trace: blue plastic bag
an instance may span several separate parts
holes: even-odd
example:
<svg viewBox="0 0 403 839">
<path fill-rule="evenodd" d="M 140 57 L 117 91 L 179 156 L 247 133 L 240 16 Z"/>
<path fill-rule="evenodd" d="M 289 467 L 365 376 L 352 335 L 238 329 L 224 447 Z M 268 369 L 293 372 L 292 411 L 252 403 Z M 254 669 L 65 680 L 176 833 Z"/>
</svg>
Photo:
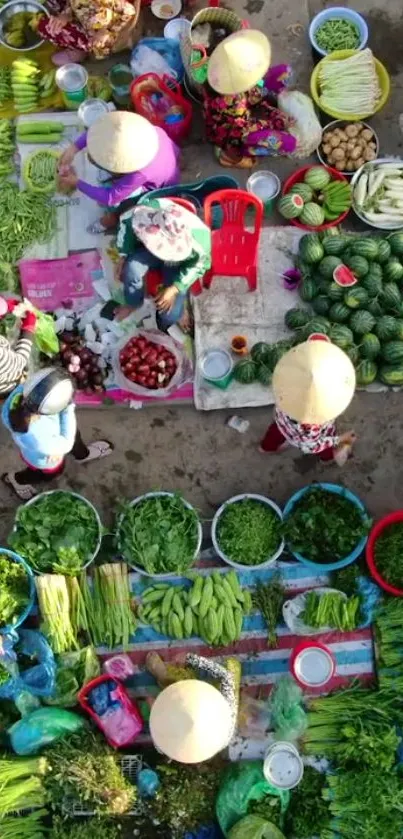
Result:
<svg viewBox="0 0 403 839">
<path fill-rule="evenodd" d="M 141 55 L 141 47 L 147 47 L 157 53 L 169 66 L 173 72 L 170 74 L 175 77 L 178 82 L 182 81 L 184 74 L 184 68 L 181 56 L 179 41 L 168 38 L 149 37 L 141 39 L 133 50 L 132 49 L 130 64 L 132 71 L 136 77 L 148 72 L 157 72 L 151 66 L 146 68 L 138 64 L 138 56 Z"/>
<path fill-rule="evenodd" d="M 47 707 L 42 707 L 30 713 L 11 726 L 8 732 L 12 748 L 16 754 L 24 756 L 38 753 L 41 749 L 68 734 L 76 732 L 85 725 L 84 720 L 76 714 L 59 708 Z"/>
<path fill-rule="evenodd" d="M 0 662 L 10 670 L 11 679 L 0 687 L 0 699 L 10 699 L 15 700 L 21 692 L 28 692 L 35 696 L 48 697 L 54 693 L 55 687 L 56 666 L 53 653 L 46 639 L 40 632 L 33 630 L 21 630 L 11 632 L 6 636 L 2 636 L 0 650 Z M 33 666 L 21 671 L 17 660 L 20 655 L 36 658 L 38 663 Z"/>
<path fill-rule="evenodd" d="M 363 619 L 360 626 L 367 627 L 373 623 L 375 611 L 381 599 L 382 595 L 381 589 L 372 581 L 365 577 L 359 576 L 356 583 L 358 592 L 361 600 L 360 609 Z"/>
</svg>

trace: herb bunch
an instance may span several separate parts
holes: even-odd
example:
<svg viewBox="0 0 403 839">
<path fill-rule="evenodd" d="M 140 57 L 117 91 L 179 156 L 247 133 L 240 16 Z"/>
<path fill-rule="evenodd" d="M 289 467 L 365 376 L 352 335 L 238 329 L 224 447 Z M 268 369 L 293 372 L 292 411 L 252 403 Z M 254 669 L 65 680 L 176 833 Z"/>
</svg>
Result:
<svg viewBox="0 0 403 839">
<path fill-rule="evenodd" d="M 215 801 L 220 783 L 221 771 L 210 764 L 200 768 L 189 765 L 170 764 L 160 765 L 156 768 L 161 781 L 160 788 L 150 804 L 152 814 L 157 821 L 165 823 L 171 833 L 172 839 L 183 839 L 184 834 L 193 832 L 200 826 L 210 824 L 214 819 Z"/>
<path fill-rule="evenodd" d="M 385 581 L 391 585 L 401 589 L 403 586 L 403 522 L 396 522 L 386 527 L 380 534 L 376 540 L 374 548 L 374 557 L 376 568 Z"/>
<path fill-rule="evenodd" d="M 284 522 L 284 535 L 288 547 L 313 561 L 323 564 L 340 560 L 350 554 L 361 540 L 367 533 L 371 522 L 365 517 L 356 504 L 344 495 L 337 494 L 319 487 L 315 487 L 306 491 L 295 504 Z"/>
<path fill-rule="evenodd" d="M 328 805 L 323 798 L 323 791 L 326 786 L 326 776 L 310 766 L 306 766 L 302 780 L 298 787 L 292 790 L 289 807 L 286 812 L 285 823 L 285 832 L 287 836 L 299 839 L 310 839 L 314 836 L 321 836 L 323 830 L 328 827 L 330 820 Z"/>
<path fill-rule="evenodd" d="M 275 510 L 268 505 L 254 499 L 247 498 L 227 505 L 219 519 L 217 529 L 217 537 L 220 548 L 228 558 L 240 564 L 248 566 L 261 564 L 270 558 L 278 550 L 282 537 L 282 522 Z"/>
<path fill-rule="evenodd" d="M 334 824 L 336 833 L 345 839 L 397 839 L 401 834 L 403 806 L 403 788 L 396 771 L 386 773 L 380 768 L 369 770 L 350 770 L 327 776 L 327 787 L 323 792 L 329 803 L 329 809 L 336 820 Z M 323 839 L 334 835 L 330 830 L 324 834 Z"/>
<path fill-rule="evenodd" d="M 259 580 L 252 595 L 252 602 L 254 607 L 259 610 L 266 624 L 268 631 L 268 647 L 277 647 L 277 640 L 276 627 L 280 617 L 285 595 L 285 591 L 281 582 L 281 578 L 279 574 L 275 574 L 269 582 L 264 583 Z"/>
<path fill-rule="evenodd" d="M 29 600 L 29 582 L 27 574 L 23 566 L 19 563 L 14 561 L 5 554 L 0 552 L 0 627 L 14 622 L 21 614 Z"/>
</svg>

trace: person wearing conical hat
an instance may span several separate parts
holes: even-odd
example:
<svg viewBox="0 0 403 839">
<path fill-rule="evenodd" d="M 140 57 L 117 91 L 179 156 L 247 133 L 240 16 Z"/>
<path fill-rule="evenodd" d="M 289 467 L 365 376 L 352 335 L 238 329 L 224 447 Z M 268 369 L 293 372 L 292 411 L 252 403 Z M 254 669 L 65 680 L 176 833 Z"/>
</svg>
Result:
<svg viewBox="0 0 403 839">
<path fill-rule="evenodd" d="M 178 164 L 179 149 L 162 128 L 153 125 L 141 115 L 124 111 L 116 111 L 102 116 L 61 155 L 58 166 L 60 187 L 63 191 L 76 189 L 107 209 L 123 211 L 143 193 L 149 191 L 178 183 L 180 178 Z M 79 178 L 72 164 L 77 153 L 85 149 L 90 161 L 107 175 L 107 179 L 103 185 L 93 185 Z M 113 219 L 101 218 L 101 223 L 110 226 L 118 219 L 112 214 Z M 94 228 L 93 232 L 102 232 L 102 229 Z"/>
<path fill-rule="evenodd" d="M 346 410 L 354 395 L 356 379 L 352 362 L 342 350 L 327 340 L 309 340 L 290 349 L 280 360 L 274 369 L 272 381 L 275 403 L 274 420 L 269 427 L 260 444 L 260 451 L 268 453 L 277 453 L 288 445 L 294 446 L 305 454 L 317 454 L 322 461 L 334 461 L 340 466 L 344 465 L 350 455 L 352 446 L 356 438 L 354 432 L 350 431 L 338 436 L 334 420 Z"/>
<path fill-rule="evenodd" d="M 251 168 L 258 157 L 270 154 L 290 154 L 296 149 L 297 140 L 289 131 L 293 121 L 273 105 L 268 96 L 276 94 L 288 84 L 292 69 L 287 65 L 270 68 L 271 52 L 270 42 L 264 34 L 258 31 L 246 29 L 234 33 L 223 40 L 212 52 L 208 64 L 207 82 L 204 87 L 203 110 L 208 141 L 214 144 L 219 163 L 224 166 L 236 166 L 240 168 Z"/>
</svg>

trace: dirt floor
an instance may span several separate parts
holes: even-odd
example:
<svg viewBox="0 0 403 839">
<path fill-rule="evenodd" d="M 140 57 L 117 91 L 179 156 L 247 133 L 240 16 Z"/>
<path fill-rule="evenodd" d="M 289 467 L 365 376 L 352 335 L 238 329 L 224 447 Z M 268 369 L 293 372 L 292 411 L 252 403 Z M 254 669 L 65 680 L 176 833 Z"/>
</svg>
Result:
<svg viewBox="0 0 403 839">
<path fill-rule="evenodd" d="M 199 413 L 192 407 L 151 407 L 135 411 L 115 407 L 79 411 L 79 425 L 86 439 L 106 438 L 115 444 L 115 453 L 107 460 L 82 467 L 70 462 L 60 484 L 83 493 L 97 505 L 107 526 L 112 525 L 115 502 L 122 497 L 131 498 L 150 489 L 180 490 L 209 519 L 222 500 L 242 491 L 261 492 L 274 498 L 281 504 L 298 488 L 313 480 L 327 480 L 345 483 L 365 500 L 371 513 L 377 516 L 401 506 L 401 488 L 403 481 L 403 442 L 401 438 L 403 393 L 357 394 L 351 407 L 339 424 L 343 430 L 354 427 L 359 437 L 354 458 L 343 471 L 332 465 L 327 467 L 292 450 L 278 456 L 262 456 L 256 451 L 259 439 L 270 419 L 270 409 L 244 410 L 241 415 L 250 420 L 250 430 L 243 436 L 226 426 L 228 412 Z M 274 61 L 287 61 L 293 65 L 297 87 L 306 91 L 313 59 L 306 33 L 309 16 L 324 4 L 313 2 L 309 11 L 305 3 L 296 4 L 288 0 L 234 0 L 230 5 L 268 35 L 273 43 Z M 390 102 L 374 124 L 379 134 L 382 154 L 402 154 L 402 138 L 398 124 L 403 76 L 402 40 L 403 30 L 399 0 L 378 0 L 375 8 L 366 0 L 354 0 L 354 6 L 365 14 L 371 29 L 374 52 L 391 69 L 393 89 Z M 210 148 L 202 144 L 201 124 L 196 119 L 192 140 L 183 152 L 182 181 L 190 181 L 223 171 L 213 160 Z M 0 485 L 0 542 L 4 545 L 16 505 L 15 498 Z M 18 456 L 4 430 L 1 426 L 2 470 L 19 467 Z M 272 160 L 270 166 L 282 178 L 296 166 L 290 161 Z M 243 173 L 237 173 L 240 183 L 245 183 Z"/>
</svg>

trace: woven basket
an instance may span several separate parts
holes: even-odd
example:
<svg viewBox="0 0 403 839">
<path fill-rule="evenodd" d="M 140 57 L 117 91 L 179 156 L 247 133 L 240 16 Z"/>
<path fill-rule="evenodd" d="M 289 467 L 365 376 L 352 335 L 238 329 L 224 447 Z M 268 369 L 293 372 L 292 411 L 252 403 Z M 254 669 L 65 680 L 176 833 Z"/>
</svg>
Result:
<svg viewBox="0 0 403 839">
<path fill-rule="evenodd" d="M 115 54 L 133 48 L 140 38 L 142 34 L 142 23 L 139 19 L 141 4 L 141 0 L 132 0 L 132 4 L 134 7 L 134 16 L 121 31 L 118 36 L 112 49 L 112 53 Z"/>
<path fill-rule="evenodd" d="M 192 92 L 196 91 L 201 94 L 203 87 L 193 78 L 191 70 L 191 56 L 194 44 L 192 40 L 192 30 L 197 26 L 204 23 L 220 25 L 233 32 L 241 30 L 244 26 L 242 19 L 232 11 L 220 7 L 214 8 L 210 8 L 203 9 L 197 13 L 193 19 L 190 32 L 180 39 L 180 48 L 182 59 L 186 74 L 189 80 Z"/>
</svg>

